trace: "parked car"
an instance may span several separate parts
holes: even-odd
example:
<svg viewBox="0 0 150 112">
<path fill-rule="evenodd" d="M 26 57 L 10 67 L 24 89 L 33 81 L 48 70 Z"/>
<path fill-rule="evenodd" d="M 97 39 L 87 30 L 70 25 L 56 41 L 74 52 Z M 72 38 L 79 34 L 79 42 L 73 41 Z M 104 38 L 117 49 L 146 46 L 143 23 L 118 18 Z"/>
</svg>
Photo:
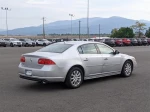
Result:
<svg viewBox="0 0 150 112">
<path fill-rule="evenodd" d="M 36 45 L 39 46 L 46 46 L 52 43 L 53 42 L 51 42 L 46 39 L 37 39 L 36 41 Z"/>
<path fill-rule="evenodd" d="M 131 40 L 131 45 L 135 46 L 138 45 L 138 41 L 134 38 L 129 39 Z"/>
<path fill-rule="evenodd" d="M 6 42 L 4 40 L 0 39 L 0 46 L 5 47 L 6 47 Z"/>
<path fill-rule="evenodd" d="M 141 46 L 142 44 L 142 40 L 139 38 L 137 38 L 138 45 Z"/>
<path fill-rule="evenodd" d="M 146 38 L 141 38 L 142 44 L 143 45 L 148 45 L 148 42 Z"/>
<path fill-rule="evenodd" d="M 113 75 L 120 74 L 121 76 L 128 77 L 132 75 L 132 72 L 137 65 L 135 58 L 131 56 L 124 54 L 120 53 L 116 50 L 103 43 L 96 42 L 74 41 L 69 41 L 67 42 L 61 42 L 52 44 L 39 50 L 35 52 L 24 54 L 22 55 L 20 59 L 19 70 L 19 76 L 24 79 L 36 81 L 41 83 L 42 81 L 43 83 L 50 82 L 64 82 L 68 87 L 72 88 L 76 88 L 80 87 L 80 86 L 84 80 L 102 77 Z"/>
<path fill-rule="evenodd" d="M 130 46 L 131 44 L 131 40 L 126 38 L 123 38 L 122 41 L 125 46 Z"/>
<path fill-rule="evenodd" d="M 123 44 L 122 39 L 116 38 L 114 39 L 115 41 L 116 46 L 123 46 Z"/>
<path fill-rule="evenodd" d="M 150 38 L 147 38 L 148 45 L 150 45 Z"/>
<path fill-rule="evenodd" d="M 11 46 L 12 47 L 16 46 L 21 47 L 22 46 L 22 42 L 17 39 L 13 38 L 9 38 L 7 39 L 3 39 L 5 42 L 7 46 Z"/>
<path fill-rule="evenodd" d="M 18 40 L 22 42 L 22 46 L 28 47 L 31 46 L 35 47 L 36 43 L 36 42 L 30 39 L 20 39 Z"/>
<path fill-rule="evenodd" d="M 104 39 L 104 43 L 108 45 L 113 47 L 116 46 L 115 41 L 114 39 Z"/>
</svg>

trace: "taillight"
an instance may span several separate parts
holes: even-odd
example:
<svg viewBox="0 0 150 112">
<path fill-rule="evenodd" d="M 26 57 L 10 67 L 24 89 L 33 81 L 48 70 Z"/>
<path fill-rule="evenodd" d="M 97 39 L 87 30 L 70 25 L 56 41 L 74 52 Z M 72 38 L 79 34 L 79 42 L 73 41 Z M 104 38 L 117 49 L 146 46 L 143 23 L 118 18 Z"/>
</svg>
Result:
<svg viewBox="0 0 150 112">
<path fill-rule="evenodd" d="M 26 57 L 22 56 L 21 55 L 20 62 L 25 62 L 25 58 Z"/>
<path fill-rule="evenodd" d="M 38 64 L 47 65 L 55 65 L 55 62 L 51 61 L 53 60 L 42 58 L 41 57 L 38 61 Z"/>
</svg>

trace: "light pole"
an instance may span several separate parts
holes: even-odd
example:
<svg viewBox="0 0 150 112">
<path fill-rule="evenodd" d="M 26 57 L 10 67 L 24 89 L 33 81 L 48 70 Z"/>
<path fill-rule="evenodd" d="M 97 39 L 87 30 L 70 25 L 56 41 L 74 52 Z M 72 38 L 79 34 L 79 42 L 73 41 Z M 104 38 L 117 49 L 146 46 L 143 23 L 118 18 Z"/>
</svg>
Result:
<svg viewBox="0 0 150 112">
<path fill-rule="evenodd" d="M 87 7 L 87 33 L 89 39 L 89 0 L 88 0 Z"/>
<path fill-rule="evenodd" d="M 11 11 L 12 10 L 7 7 L 3 8 L 5 7 L 1 7 L 2 10 L 6 11 L 6 26 L 7 38 L 8 36 L 8 26 L 7 15 L 7 11 Z"/>
<path fill-rule="evenodd" d="M 43 22 L 43 38 L 45 38 L 45 20 L 46 22 L 45 17 L 42 18 Z"/>
<path fill-rule="evenodd" d="M 81 21 L 79 19 L 79 40 L 80 38 L 80 25 Z"/>
<path fill-rule="evenodd" d="M 74 15 L 73 14 L 69 14 L 69 15 L 71 18 L 71 36 L 72 34 L 72 17 L 74 17 Z"/>
<path fill-rule="evenodd" d="M 99 40 L 100 38 L 100 34 L 101 28 L 99 23 L 99 25 Z"/>
</svg>

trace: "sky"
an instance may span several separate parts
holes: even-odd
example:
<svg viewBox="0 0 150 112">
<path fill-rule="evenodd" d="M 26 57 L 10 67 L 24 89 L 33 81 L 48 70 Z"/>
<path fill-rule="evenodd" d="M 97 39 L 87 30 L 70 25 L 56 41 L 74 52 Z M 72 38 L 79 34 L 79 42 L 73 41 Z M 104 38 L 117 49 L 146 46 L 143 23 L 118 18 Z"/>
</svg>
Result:
<svg viewBox="0 0 150 112">
<path fill-rule="evenodd" d="M 87 16 L 87 2 L 88 0 L 0 0 L 0 7 L 7 7 L 11 10 L 8 11 L 8 25 L 9 29 L 22 28 L 22 27 L 37 26 L 42 24 L 42 17 L 45 17 L 46 19 L 45 23 L 48 23 L 61 20 L 70 20 L 69 14 L 74 14 L 74 15 L 73 19 L 86 18 Z M 95 17 L 100 17 L 107 18 L 113 16 L 118 16 L 136 20 L 150 20 L 150 9 L 149 4 L 150 6 L 150 0 L 100 0 L 89 0 L 90 5 L 90 18 Z M 6 29 L 6 11 L 0 9 L 0 29 Z"/>
</svg>

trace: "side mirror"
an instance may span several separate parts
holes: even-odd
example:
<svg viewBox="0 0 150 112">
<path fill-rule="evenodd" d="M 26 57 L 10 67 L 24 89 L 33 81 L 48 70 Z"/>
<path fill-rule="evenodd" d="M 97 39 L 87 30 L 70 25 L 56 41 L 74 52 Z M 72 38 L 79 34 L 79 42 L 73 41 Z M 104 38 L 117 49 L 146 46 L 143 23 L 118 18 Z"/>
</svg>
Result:
<svg viewBox="0 0 150 112">
<path fill-rule="evenodd" d="M 112 53 L 115 55 L 121 53 L 117 50 L 116 50 Z"/>
</svg>

